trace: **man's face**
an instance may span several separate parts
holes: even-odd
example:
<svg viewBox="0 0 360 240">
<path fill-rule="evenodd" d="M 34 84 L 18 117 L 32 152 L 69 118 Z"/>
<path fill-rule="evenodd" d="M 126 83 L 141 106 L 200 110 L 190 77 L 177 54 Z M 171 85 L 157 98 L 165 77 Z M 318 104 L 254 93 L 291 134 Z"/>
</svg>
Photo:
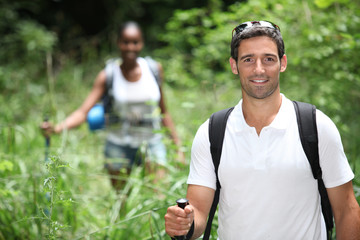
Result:
<svg viewBox="0 0 360 240">
<path fill-rule="evenodd" d="M 287 63 L 286 55 L 284 55 L 281 60 L 279 59 L 277 45 L 271 38 L 265 36 L 261 36 L 243 40 L 242 40 L 238 49 L 238 59 L 237 64 L 234 59 L 230 58 L 230 65 L 234 74 L 238 74 L 241 82 L 243 97 L 249 97 L 259 99 L 264 99 L 272 95 L 276 91 L 280 92 L 279 85 L 279 80 L 280 72 L 285 71 Z"/>
<path fill-rule="evenodd" d="M 122 33 L 121 37 L 118 42 L 118 46 L 121 52 L 121 55 L 123 59 L 124 60 L 128 59 L 129 60 L 133 60 L 137 58 L 139 54 L 143 47 L 143 41 L 141 32 L 138 28 L 134 27 L 128 27 L 127 29 L 126 27 Z"/>
</svg>

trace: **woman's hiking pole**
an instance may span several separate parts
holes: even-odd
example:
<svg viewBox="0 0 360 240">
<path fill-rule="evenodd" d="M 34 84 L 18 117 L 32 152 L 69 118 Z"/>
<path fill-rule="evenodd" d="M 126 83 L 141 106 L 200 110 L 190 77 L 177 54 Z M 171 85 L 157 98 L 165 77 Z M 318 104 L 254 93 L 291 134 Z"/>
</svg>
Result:
<svg viewBox="0 0 360 240">
<path fill-rule="evenodd" d="M 46 134 L 45 134 L 45 164 L 47 164 L 49 160 L 49 156 L 50 140 L 50 135 Z M 50 212 L 48 207 L 45 207 L 43 210 L 44 214 L 48 217 L 50 216 Z M 50 202 L 51 198 L 50 196 L 50 192 L 46 191 L 48 192 L 45 192 L 45 197 L 48 202 Z M 46 116 L 44 118 L 44 122 L 48 122 L 49 118 L 50 117 Z"/>
<path fill-rule="evenodd" d="M 188 199 L 184 198 L 179 198 L 181 199 L 176 200 L 177 206 L 183 209 L 188 205 L 189 205 L 189 203 Z M 182 235 L 184 236 L 175 236 L 175 239 L 178 240 L 184 240 L 186 239 L 186 235 Z"/>
<path fill-rule="evenodd" d="M 50 139 L 50 135 L 45 135 L 45 163 L 49 161 L 48 155 L 49 155 Z M 44 122 L 48 122 L 49 119 L 46 115 L 44 118 Z"/>
</svg>

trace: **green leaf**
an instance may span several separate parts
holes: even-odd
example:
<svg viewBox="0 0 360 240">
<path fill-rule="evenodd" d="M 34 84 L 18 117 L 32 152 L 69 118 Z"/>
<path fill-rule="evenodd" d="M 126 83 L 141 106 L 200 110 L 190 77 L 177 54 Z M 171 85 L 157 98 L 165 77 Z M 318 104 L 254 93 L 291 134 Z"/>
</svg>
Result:
<svg viewBox="0 0 360 240">
<path fill-rule="evenodd" d="M 322 8 L 328 8 L 332 3 L 333 5 L 334 0 L 315 0 L 315 3 L 317 7 Z"/>
<path fill-rule="evenodd" d="M 13 166 L 14 167 L 12 162 L 6 160 L 2 160 L 0 163 L 0 172 L 11 171 L 13 170 Z"/>
</svg>

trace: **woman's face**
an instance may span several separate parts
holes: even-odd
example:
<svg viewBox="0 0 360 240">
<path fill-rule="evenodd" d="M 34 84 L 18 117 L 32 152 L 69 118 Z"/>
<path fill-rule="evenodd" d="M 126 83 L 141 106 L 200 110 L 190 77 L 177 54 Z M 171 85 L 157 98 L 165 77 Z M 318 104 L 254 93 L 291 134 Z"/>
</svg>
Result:
<svg viewBox="0 0 360 240">
<path fill-rule="evenodd" d="M 123 60 L 123 61 L 130 60 L 136 60 L 143 47 L 143 42 L 142 35 L 141 31 L 137 27 L 131 26 L 124 29 L 119 40 L 118 41 L 118 46 L 121 52 L 121 56 Z"/>
</svg>

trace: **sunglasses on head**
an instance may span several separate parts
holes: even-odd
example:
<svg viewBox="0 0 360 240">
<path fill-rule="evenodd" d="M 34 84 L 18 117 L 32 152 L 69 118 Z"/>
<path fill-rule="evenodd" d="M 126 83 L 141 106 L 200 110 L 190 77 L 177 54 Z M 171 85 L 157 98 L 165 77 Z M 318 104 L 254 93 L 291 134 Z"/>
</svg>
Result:
<svg viewBox="0 0 360 240">
<path fill-rule="evenodd" d="M 279 26 L 271 22 L 267 21 L 250 21 L 242 23 L 234 28 L 232 32 L 232 37 L 235 37 L 233 36 L 240 33 L 244 30 L 248 28 L 250 28 L 254 26 L 258 26 L 267 27 L 279 30 L 280 32 L 280 30 Z M 235 30 L 235 35 L 234 33 Z"/>
</svg>

